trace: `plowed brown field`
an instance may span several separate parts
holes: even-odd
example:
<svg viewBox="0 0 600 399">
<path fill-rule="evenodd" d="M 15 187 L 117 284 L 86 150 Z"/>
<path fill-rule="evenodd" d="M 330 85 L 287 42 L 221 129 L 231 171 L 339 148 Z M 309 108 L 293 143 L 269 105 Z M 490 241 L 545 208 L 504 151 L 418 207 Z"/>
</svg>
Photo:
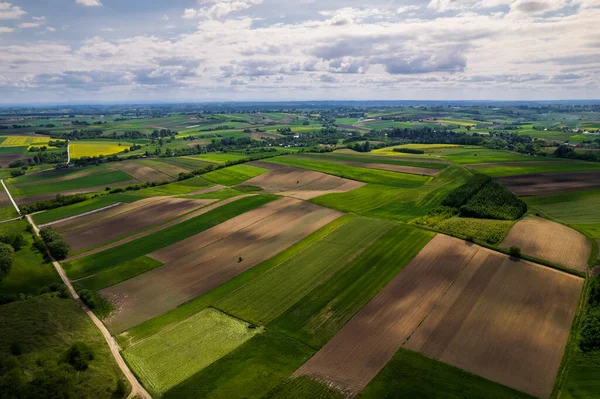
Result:
<svg viewBox="0 0 600 399">
<path fill-rule="evenodd" d="M 353 395 L 361 391 L 385 365 L 402 345 L 456 278 L 478 249 L 475 245 L 464 245 L 463 241 L 438 234 L 400 273 L 344 326 L 325 346 L 297 371 L 295 375 L 307 375 L 332 385 L 349 395 Z"/>
<path fill-rule="evenodd" d="M 302 199 L 308 199 L 328 193 L 345 192 L 363 186 L 364 183 L 338 177 L 318 172 L 281 165 L 261 162 L 253 162 L 252 165 L 268 169 L 269 172 L 246 181 L 243 185 L 257 186 L 268 192 L 275 193 L 291 197 Z"/>
<path fill-rule="evenodd" d="M 407 342 L 406 347 L 486 378 L 538 397 L 548 398 L 552 391 L 568 337 L 584 280 L 577 277 L 528 262 L 514 260 L 504 255 L 481 248 L 458 278 Z"/>
<path fill-rule="evenodd" d="M 148 255 L 166 264 L 142 275 L 106 289 L 100 292 L 119 307 L 108 322 L 113 332 L 120 332 L 151 318 L 159 315 L 216 287 L 257 264 L 271 257 L 304 238 L 321 227 L 339 217 L 341 213 L 290 198 L 285 198 L 273 202 L 239 216 L 194 236 Z"/>
<path fill-rule="evenodd" d="M 587 270 L 587 264 L 592 249 L 591 244 L 584 235 L 568 227 L 542 218 L 534 217 L 529 217 L 515 224 L 501 243 L 501 247 L 508 248 L 512 246 L 516 246 L 520 247 L 522 252 L 528 255 L 547 260 L 560 265 L 574 269 L 583 271 Z"/>
<path fill-rule="evenodd" d="M 134 178 L 142 182 L 149 182 L 158 181 L 171 180 L 171 177 L 156 170 L 150 167 L 142 165 L 138 163 L 128 162 L 122 162 L 112 165 L 116 168 L 120 169 Z"/>
<path fill-rule="evenodd" d="M 208 204 L 214 200 L 203 200 L 153 197 L 128 204 L 124 204 L 81 217 L 54 224 L 53 228 L 60 232 L 71 246 L 71 250 L 75 252 L 117 239 L 154 225 L 162 223 Z"/>
<path fill-rule="evenodd" d="M 496 178 L 494 180 L 504 185 L 516 194 L 522 196 L 544 195 L 597 188 L 600 188 L 600 171 L 581 171 L 579 172 L 564 172 L 541 174 L 526 175 Z"/>
<path fill-rule="evenodd" d="M 352 397 L 361 391 L 384 366 L 401 345 L 484 377 L 519 390 L 542 397 L 550 396 L 562 357 L 578 302 L 583 283 L 580 278 L 529 262 L 514 260 L 505 255 L 450 237 L 437 235 L 405 269 L 347 323 L 326 345 L 296 372 L 295 376 L 306 375 L 326 383 Z"/>
<path fill-rule="evenodd" d="M 421 175 L 431 176 L 435 176 L 442 171 L 438 169 L 425 168 L 409 166 L 386 164 L 373 163 L 351 162 L 343 162 L 350 166 L 390 171 L 402 173 Z"/>
</svg>

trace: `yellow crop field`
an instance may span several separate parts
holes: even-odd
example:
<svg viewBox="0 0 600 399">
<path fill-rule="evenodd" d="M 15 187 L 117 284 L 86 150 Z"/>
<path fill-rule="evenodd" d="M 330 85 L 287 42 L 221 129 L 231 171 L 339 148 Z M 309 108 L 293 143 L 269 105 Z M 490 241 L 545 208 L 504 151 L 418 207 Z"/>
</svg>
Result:
<svg viewBox="0 0 600 399">
<path fill-rule="evenodd" d="M 459 145 L 453 144 L 406 144 L 402 145 L 383 148 L 372 151 L 373 154 L 403 156 L 410 156 L 414 154 L 401 153 L 393 150 L 399 148 L 413 149 L 418 150 L 422 150 L 426 152 L 431 150 L 448 148 L 452 148 L 459 147 Z"/>
<path fill-rule="evenodd" d="M 70 144 L 71 158 L 76 159 L 86 156 L 90 157 L 103 155 L 106 156 L 115 154 L 123 151 L 131 146 L 131 143 L 112 141 L 87 141 L 83 142 L 71 142 Z"/>
<path fill-rule="evenodd" d="M 47 144 L 50 138 L 44 137 L 39 137 L 17 136 L 6 136 L 2 142 L 0 143 L 0 147 L 16 147 L 29 146 L 33 144 L 38 144 L 43 143 Z"/>
</svg>

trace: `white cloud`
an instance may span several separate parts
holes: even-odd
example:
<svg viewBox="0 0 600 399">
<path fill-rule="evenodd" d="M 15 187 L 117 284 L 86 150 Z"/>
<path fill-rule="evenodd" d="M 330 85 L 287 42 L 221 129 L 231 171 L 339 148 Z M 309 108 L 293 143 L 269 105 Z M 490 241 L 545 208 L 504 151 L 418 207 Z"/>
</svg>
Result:
<svg viewBox="0 0 600 399">
<path fill-rule="evenodd" d="M 184 10 L 183 18 L 188 19 L 203 17 L 214 19 L 218 19 L 233 13 L 245 10 L 257 4 L 261 4 L 263 0 L 198 0 L 198 4 L 205 6 L 198 9 L 193 9 L 189 8 Z"/>
<path fill-rule="evenodd" d="M 80 4 L 84 6 L 101 6 L 103 5 L 101 1 L 99 0 L 76 0 L 76 4 Z"/>
<path fill-rule="evenodd" d="M 48 27 L 45 29 L 49 32 L 55 32 L 56 30 L 56 28 L 52 27 Z"/>
<path fill-rule="evenodd" d="M 18 19 L 27 13 L 18 6 L 15 6 L 10 3 L 6 2 L 0 2 L 0 20 Z"/>
<path fill-rule="evenodd" d="M 0 27 L 0 33 L 10 33 L 14 31 L 14 29 L 9 27 Z"/>
<path fill-rule="evenodd" d="M 408 12 L 415 11 L 421 9 L 421 6 L 411 5 L 409 6 L 403 6 L 396 9 L 396 13 L 399 14 L 407 13 Z"/>
<path fill-rule="evenodd" d="M 166 15 L 164 15 L 159 19 L 162 21 L 169 21 L 169 19 L 170 19 L 168 15 L 164 14 Z"/>
<path fill-rule="evenodd" d="M 35 28 L 40 26 L 43 24 L 40 22 L 26 22 L 19 24 L 19 27 L 22 28 Z"/>
</svg>

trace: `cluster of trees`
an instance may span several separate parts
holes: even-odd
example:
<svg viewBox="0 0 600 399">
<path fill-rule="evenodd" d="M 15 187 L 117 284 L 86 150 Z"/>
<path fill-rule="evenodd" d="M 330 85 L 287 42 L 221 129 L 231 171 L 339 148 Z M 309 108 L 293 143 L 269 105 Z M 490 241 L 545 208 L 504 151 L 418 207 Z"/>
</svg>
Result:
<svg viewBox="0 0 600 399">
<path fill-rule="evenodd" d="M 457 209 L 461 217 L 468 217 L 494 219 L 503 220 L 515 220 L 524 215 L 527 211 L 527 205 L 521 200 L 503 186 L 492 181 L 490 177 L 482 174 L 476 174 L 470 178 L 468 182 L 452 191 L 448 195 L 442 202 L 442 206 Z"/>
<path fill-rule="evenodd" d="M 112 138 L 137 139 L 141 139 L 148 138 L 148 135 L 137 131 L 126 131 L 121 133 L 113 132 L 109 136 L 105 135 L 105 132 L 99 129 L 92 130 L 75 130 L 68 132 L 45 132 L 43 131 L 35 133 L 42 134 L 51 134 L 53 137 L 58 138 L 70 140 L 86 139 L 103 138 Z"/>
<path fill-rule="evenodd" d="M 88 196 L 84 194 L 79 194 L 64 196 L 66 195 L 57 194 L 55 198 L 34 203 L 23 205 L 22 204 L 21 209 L 24 214 L 28 214 L 45 210 L 55 209 L 56 208 L 73 204 L 87 200 Z"/>
<path fill-rule="evenodd" d="M 561 145 L 554 151 L 553 155 L 560 158 L 576 159 L 581 160 L 595 162 L 600 162 L 600 151 L 589 151 L 577 152 L 573 147 L 566 145 Z M 600 144 L 600 139 L 595 140 Z"/>
<path fill-rule="evenodd" d="M 100 318 L 104 318 L 109 316 L 115 309 L 111 302 L 107 300 L 101 295 L 97 293 L 86 290 L 80 290 L 78 294 L 82 301 Z"/>
<path fill-rule="evenodd" d="M 66 162 L 68 156 L 66 151 L 43 151 L 41 152 L 37 152 L 34 156 L 30 158 L 17 160 L 9 164 L 9 168 L 18 168 L 29 167 L 44 164 L 53 164 L 62 163 Z"/>
<path fill-rule="evenodd" d="M 213 133 L 211 134 L 207 134 L 196 136 L 187 136 L 183 137 L 183 140 L 189 140 L 191 141 L 201 139 L 214 138 L 218 138 L 223 137 L 222 134 L 217 134 Z M 252 132 L 249 129 L 248 133 Z"/>
<path fill-rule="evenodd" d="M 348 148 L 353 150 L 357 152 L 368 152 L 377 147 L 372 146 L 369 140 L 368 140 L 363 143 L 358 143 L 358 142 L 352 145 L 349 145 Z"/>
<path fill-rule="evenodd" d="M 4 243 L 0 243 L 0 281 L 8 274 L 13 264 L 14 260 L 14 250 L 12 246 Z"/>
<path fill-rule="evenodd" d="M 473 145 L 481 145 L 485 139 L 481 136 L 455 132 L 450 127 L 440 126 L 432 127 L 426 126 L 415 128 L 396 128 L 387 129 L 383 131 L 389 139 L 400 140 L 416 143 L 431 144 L 450 144 Z"/>
<path fill-rule="evenodd" d="M 40 235 L 45 245 L 50 253 L 55 259 L 60 260 L 66 259 L 70 250 L 70 246 L 59 233 L 55 230 L 49 227 L 45 227 L 40 230 Z M 36 245 L 39 250 L 39 241 L 37 241 Z"/>
<path fill-rule="evenodd" d="M 137 191 L 145 188 L 156 187 L 168 184 L 170 182 L 167 180 L 162 180 L 164 181 L 159 181 L 149 182 L 131 185 L 124 187 L 118 187 L 113 189 L 109 189 L 109 193 L 112 194 L 120 193 L 128 191 Z"/>
<path fill-rule="evenodd" d="M 580 346 L 583 351 L 587 352 L 596 350 L 600 350 L 600 277 L 596 277 L 592 280 L 590 294 L 588 302 L 588 308 L 583 323 L 581 334 Z"/>
<path fill-rule="evenodd" d="M 219 126 L 207 128 L 200 129 L 199 131 L 208 132 L 212 131 L 225 130 L 230 130 L 235 129 L 235 127 L 226 125 L 219 125 Z M 233 122 L 235 122 L 234 120 Z"/>
<path fill-rule="evenodd" d="M 414 154 L 424 154 L 425 152 L 424 150 L 409 148 L 394 148 L 395 153 L 396 152 Z"/>
<path fill-rule="evenodd" d="M 10 347 L 10 355 L 0 355 L 0 397 L 10 399 L 49 398 L 64 399 L 74 399 L 88 396 L 85 391 L 79 387 L 84 387 L 86 376 L 84 371 L 88 369 L 90 364 L 94 359 L 94 354 L 91 348 L 85 343 L 75 343 L 58 359 L 44 361 L 43 367 L 39 367 L 32 373 L 21 366 L 19 358 L 23 351 L 22 345 L 14 342 Z M 121 398 L 125 396 L 125 384 L 119 380 L 113 393 L 114 398 Z"/>
</svg>

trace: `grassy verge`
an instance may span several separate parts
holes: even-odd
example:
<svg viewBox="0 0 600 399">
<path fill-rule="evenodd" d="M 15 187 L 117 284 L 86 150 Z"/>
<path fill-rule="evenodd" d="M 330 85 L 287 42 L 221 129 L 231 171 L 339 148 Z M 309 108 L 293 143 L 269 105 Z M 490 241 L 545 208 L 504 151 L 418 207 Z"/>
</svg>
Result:
<svg viewBox="0 0 600 399">
<path fill-rule="evenodd" d="M 225 221 L 246 212 L 272 201 L 278 197 L 271 195 L 258 195 L 241 199 L 217 208 L 202 215 L 132 241 L 117 247 L 66 263 L 64 266 L 70 277 L 76 279 L 107 269 L 165 247 L 204 231 Z"/>
<path fill-rule="evenodd" d="M 98 291 L 151 270 L 162 265 L 162 263 L 146 256 L 143 256 L 138 258 L 131 260 L 112 268 L 106 270 L 87 278 L 73 282 L 73 285 L 77 291 L 84 289 L 92 291 Z"/>
</svg>

